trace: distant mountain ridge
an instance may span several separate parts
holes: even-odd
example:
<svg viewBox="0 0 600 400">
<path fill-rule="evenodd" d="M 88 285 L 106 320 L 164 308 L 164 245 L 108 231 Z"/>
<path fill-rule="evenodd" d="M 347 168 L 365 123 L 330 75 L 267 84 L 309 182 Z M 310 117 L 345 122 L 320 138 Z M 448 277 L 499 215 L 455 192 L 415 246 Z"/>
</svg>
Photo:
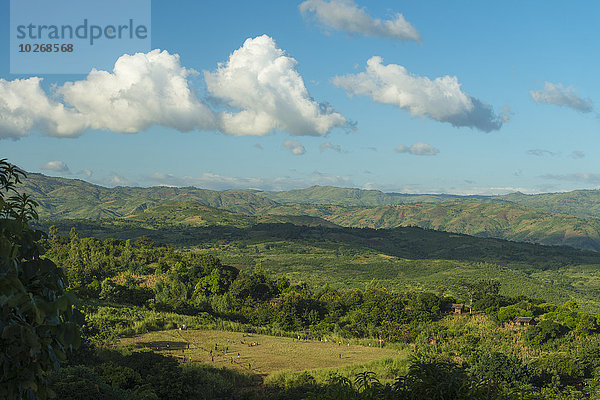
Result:
<svg viewBox="0 0 600 400">
<path fill-rule="evenodd" d="M 122 217 L 154 206 L 167 201 L 195 201 L 206 206 L 225 209 L 229 211 L 252 214 L 256 208 L 278 205 L 273 201 L 249 192 L 241 191 L 228 191 L 222 192 L 190 187 L 181 188 L 160 186 L 147 188 L 135 187 L 124 187 L 108 188 L 91 184 L 82 180 L 50 177 L 40 174 L 29 173 L 20 190 L 33 196 L 40 204 L 38 211 L 41 218 L 90 218 L 95 219 L 99 218 Z"/>
<path fill-rule="evenodd" d="M 318 226 L 366 227 L 379 229 L 412 226 L 484 237 L 490 237 L 551 245 L 568 245 L 579 248 L 600 251 L 600 220 L 579 218 L 567 213 L 593 217 L 600 212 L 600 191 L 581 191 L 543 195 L 525 195 L 517 193 L 495 197 L 434 194 L 421 195 L 386 193 L 380 191 L 319 186 L 285 192 L 215 191 L 190 187 L 181 188 L 169 187 L 126 187 L 106 188 L 75 179 L 55 178 L 39 174 L 30 174 L 21 190 L 30 194 L 40 203 L 39 211 L 41 219 L 77 219 L 124 218 L 144 223 L 182 224 L 195 226 L 222 225 L 245 227 L 262 222 L 288 222 L 299 225 Z M 578 198 L 585 207 L 577 205 Z M 555 211 L 546 213 L 547 208 Z"/>
<path fill-rule="evenodd" d="M 576 191 L 553 193 L 548 193 L 529 195 L 517 192 L 497 197 L 502 200 L 512 202 L 527 207 L 538 210 L 562 214 L 570 215 L 582 218 L 600 218 L 600 190 L 574 190 Z"/>
<path fill-rule="evenodd" d="M 258 194 L 283 204 L 291 203 L 298 204 L 309 204 L 330 205 L 353 206 L 371 207 L 385 205 L 425 202 L 440 202 L 455 201 L 478 198 L 487 198 L 487 196 L 466 196 L 442 194 L 417 194 L 387 193 L 377 190 L 371 190 L 352 188 L 342 188 L 330 186 L 313 186 L 308 188 L 277 192 L 262 192 Z"/>
</svg>

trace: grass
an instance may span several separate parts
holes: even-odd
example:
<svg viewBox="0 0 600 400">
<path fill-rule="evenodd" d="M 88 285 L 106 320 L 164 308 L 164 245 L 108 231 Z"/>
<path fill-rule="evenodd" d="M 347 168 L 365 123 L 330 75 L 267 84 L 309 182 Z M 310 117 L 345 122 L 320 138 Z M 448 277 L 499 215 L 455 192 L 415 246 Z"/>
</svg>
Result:
<svg viewBox="0 0 600 400">
<path fill-rule="evenodd" d="M 148 333 L 120 340 L 120 346 L 131 346 L 135 348 L 147 348 L 162 354 L 179 358 L 183 362 L 183 356 L 187 361 L 211 364 L 218 367 L 225 367 L 261 375 L 266 377 L 276 374 L 324 369 L 333 370 L 341 368 L 353 372 L 357 366 L 383 360 L 404 359 L 408 353 L 403 350 L 389 347 L 377 348 L 374 341 L 370 347 L 346 341 L 338 343 L 315 340 L 299 340 L 286 337 L 282 337 L 214 330 L 169 330 Z"/>
</svg>

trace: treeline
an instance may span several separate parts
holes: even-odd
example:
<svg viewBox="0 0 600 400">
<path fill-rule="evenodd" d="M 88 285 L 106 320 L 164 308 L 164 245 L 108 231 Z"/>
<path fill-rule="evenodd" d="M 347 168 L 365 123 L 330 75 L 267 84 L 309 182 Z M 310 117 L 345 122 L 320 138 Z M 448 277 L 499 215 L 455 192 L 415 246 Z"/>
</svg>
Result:
<svg viewBox="0 0 600 400">
<path fill-rule="evenodd" d="M 579 312 L 575 303 L 570 302 L 560 307 L 524 296 L 512 297 L 500 295 L 500 282 L 489 280 L 464 282 L 459 289 L 464 298 L 458 299 L 437 293 L 406 291 L 393 293 L 373 281 L 363 290 L 340 290 L 325 286 L 314 290 L 303 283 L 292 284 L 286 277 L 273 277 L 265 273 L 260 266 L 241 270 L 223 264 L 214 256 L 176 250 L 171 247 L 156 245 L 150 238 L 142 237 L 134 242 L 111 239 L 80 238 L 74 228 L 69 237 L 58 236 L 56 228 L 51 228 L 47 243 L 47 255 L 63 267 L 71 290 L 83 298 L 100 299 L 108 303 L 133 305 L 156 311 L 165 311 L 188 315 L 208 314 L 221 319 L 263 327 L 282 332 L 302 332 L 310 337 L 330 334 L 350 338 L 376 338 L 389 342 L 412 342 L 426 323 L 440 319 L 448 311 L 448 305 L 461 300 L 471 312 L 484 312 L 501 323 L 510 322 L 517 317 L 532 317 L 545 320 L 528 330 L 528 340 L 534 345 L 541 345 L 549 339 L 560 336 L 571 330 L 585 334 L 597 332 L 600 327 L 597 315 Z"/>
</svg>

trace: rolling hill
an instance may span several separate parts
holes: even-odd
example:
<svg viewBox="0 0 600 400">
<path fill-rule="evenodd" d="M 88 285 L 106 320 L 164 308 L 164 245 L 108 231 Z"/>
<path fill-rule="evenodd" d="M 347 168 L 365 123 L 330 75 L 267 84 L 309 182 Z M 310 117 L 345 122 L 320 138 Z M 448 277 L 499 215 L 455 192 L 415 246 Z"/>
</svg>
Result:
<svg viewBox="0 0 600 400">
<path fill-rule="evenodd" d="M 583 218 L 600 218 L 600 190 L 577 190 L 575 191 L 560 193 L 551 193 L 528 195 L 521 193 L 513 193 L 497 197 L 500 199 L 521 205 L 530 208 L 543 211 L 571 215 Z"/>
<path fill-rule="evenodd" d="M 593 219 L 587 220 L 568 215 L 540 211 L 516 203 L 530 203 L 537 209 L 548 208 L 553 204 L 558 211 L 567 211 L 567 204 L 571 204 L 572 212 L 583 213 L 577 203 L 579 198 L 588 208 L 586 215 L 594 215 L 599 206 L 593 202 L 600 192 L 588 191 L 531 196 L 516 194 L 490 199 L 442 195 L 414 195 L 388 194 L 377 191 L 328 187 L 317 187 L 285 192 L 216 191 L 194 188 L 152 187 L 148 188 L 130 187 L 105 188 L 79 180 L 49 177 L 39 174 L 30 174 L 21 190 L 30 194 L 40 203 L 39 214 L 42 219 L 73 219 L 126 218 L 137 223 L 154 226 L 161 223 L 195 226 L 222 225 L 245 227 L 262 222 L 285 223 L 312 226 L 326 226 L 365 227 L 378 229 L 413 226 L 484 237 L 491 237 L 550 245 L 567 245 L 579 248 L 600 251 L 600 221 Z"/>
<path fill-rule="evenodd" d="M 273 201 L 246 191 L 226 191 L 222 192 L 202 189 L 192 187 L 180 188 L 159 186 L 147 188 L 133 187 L 125 187 L 107 188 L 91 184 L 81 180 L 50 177 L 40 174 L 29 173 L 19 191 L 31 194 L 40 204 L 38 211 L 41 219 L 54 218 L 89 218 L 94 219 L 126 216 L 138 212 L 167 201 L 195 201 L 203 205 L 249 214 L 253 213 L 256 208 L 277 205 Z"/>
<path fill-rule="evenodd" d="M 482 196 L 465 196 L 441 194 L 414 194 L 386 193 L 376 190 L 368 190 L 352 188 L 341 188 L 329 186 L 313 186 L 308 188 L 295 190 L 276 192 L 260 192 L 257 194 L 283 204 L 302 204 L 327 205 L 373 207 L 383 205 L 403 204 L 407 203 L 428 202 L 438 202 L 455 201 L 476 198 L 486 198 Z"/>
</svg>

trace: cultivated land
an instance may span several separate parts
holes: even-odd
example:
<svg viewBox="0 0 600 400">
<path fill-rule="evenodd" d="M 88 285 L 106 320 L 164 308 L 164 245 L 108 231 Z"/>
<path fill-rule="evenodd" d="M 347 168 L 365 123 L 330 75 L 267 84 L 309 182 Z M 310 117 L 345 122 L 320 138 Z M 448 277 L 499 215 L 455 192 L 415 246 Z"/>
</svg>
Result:
<svg viewBox="0 0 600 400">
<path fill-rule="evenodd" d="M 266 376 L 282 371 L 299 371 L 329 368 L 339 368 L 357 364 L 363 364 L 385 358 L 405 358 L 408 352 L 385 347 L 379 349 L 375 340 L 371 341 L 371 346 L 365 345 L 351 344 L 347 341 L 336 343 L 331 341 L 305 340 L 246 333 L 212 330 L 170 330 L 153 332 L 128 338 L 121 339 L 120 346 L 132 346 L 138 348 L 148 348 L 157 353 L 178 358 L 182 362 L 186 361 L 205 363 L 218 367 L 231 368 Z M 211 350 L 215 361 L 211 360 Z"/>
</svg>

